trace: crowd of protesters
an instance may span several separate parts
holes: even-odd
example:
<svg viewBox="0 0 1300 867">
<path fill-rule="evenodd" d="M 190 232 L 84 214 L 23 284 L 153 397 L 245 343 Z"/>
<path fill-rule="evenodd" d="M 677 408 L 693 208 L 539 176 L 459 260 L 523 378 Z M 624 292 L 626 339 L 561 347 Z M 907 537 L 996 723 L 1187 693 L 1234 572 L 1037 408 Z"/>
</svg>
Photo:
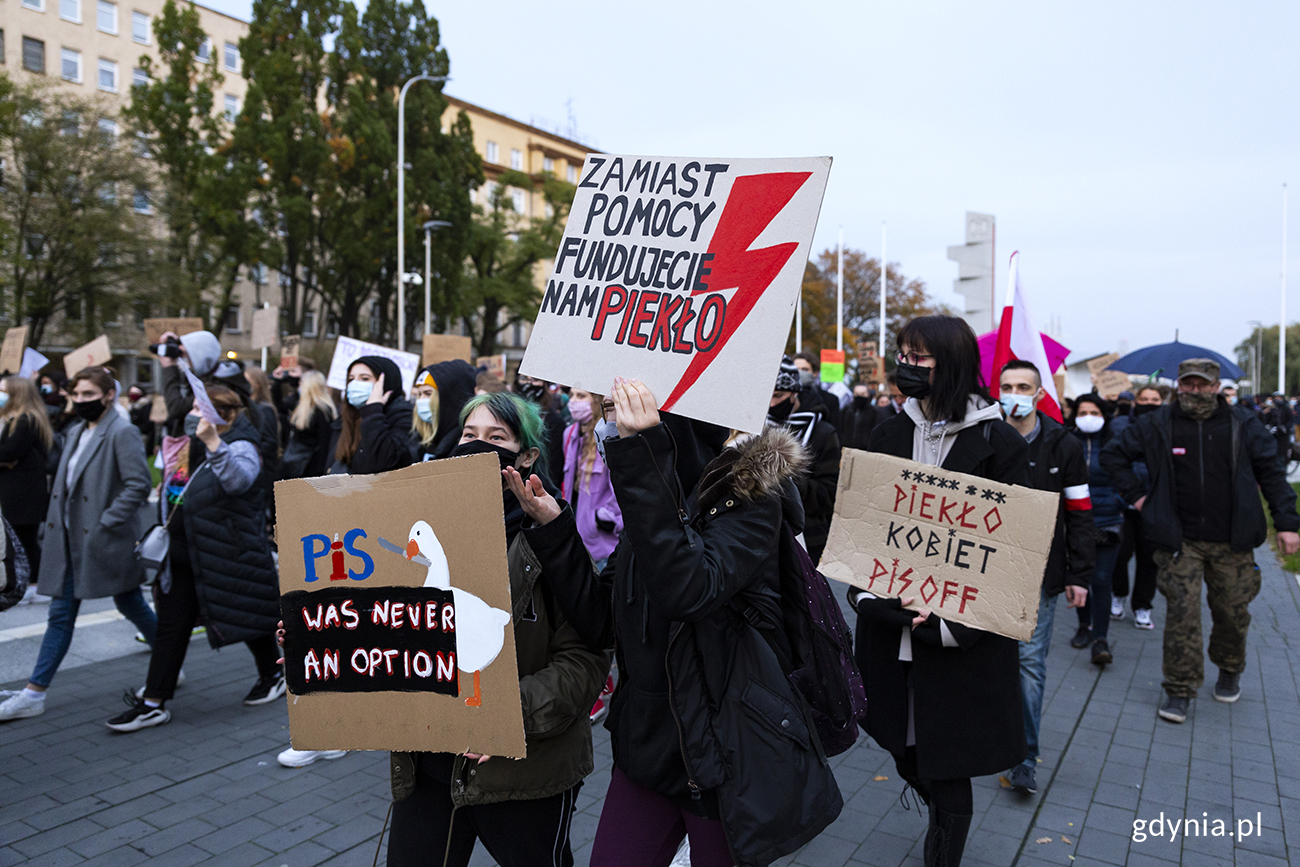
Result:
<svg viewBox="0 0 1300 867">
<path fill-rule="evenodd" d="M 143 686 L 125 690 L 126 709 L 106 721 L 114 732 L 132 732 L 168 723 L 191 635 L 200 627 L 213 647 L 245 643 L 257 669 L 245 705 L 268 705 L 286 693 L 276 640 L 279 590 L 272 532 L 275 480 L 382 473 L 425 461 L 489 452 L 500 459 L 511 593 L 535 601 L 514 625 L 528 752 L 521 762 L 471 755 L 394 753 L 389 864 L 467 863 L 477 840 L 502 864 L 572 864 L 567 832 L 583 780 L 593 769 L 591 725 L 603 721 L 612 734 L 614 769 L 591 856 L 592 865 L 667 865 L 685 839 L 694 865 L 765 864 L 814 838 L 844 806 L 819 737 L 784 669 L 794 651 L 783 637 L 781 538 L 788 529 L 818 563 L 834 516 L 842 448 L 865 450 L 1057 495 L 1055 534 L 1041 582 L 1034 636 L 1021 642 L 942 618 L 916 602 L 851 588 L 855 661 L 867 699 L 860 727 L 893 757 L 899 776 L 929 808 L 925 864 L 959 865 L 974 815 L 972 778 L 999 773 L 1019 792 L 1035 793 L 1046 663 L 1060 596 L 1078 617 L 1071 643 L 1104 670 L 1115 658 L 1109 629 L 1132 613 L 1134 627 L 1154 630 L 1156 590 L 1165 598 L 1162 720 L 1183 723 L 1204 678 L 1200 602 L 1204 582 L 1213 622 L 1208 654 L 1219 670 L 1212 697 L 1228 703 L 1240 697 L 1250 603 L 1261 586 L 1252 551 L 1267 539 L 1261 492 L 1284 552 L 1300 549 L 1300 521 L 1286 476 L 1296 414 L 1283 398 L 1239 395 L 1210 359 L 1184 360 L 1172 387 L 1152 380 L 1111 400 L 1091 392 L 1045 410 L 1044 370 L 1014 359 L 985 384 L 975 334 L 960 318 L 927 315 L 901 329 L 893 372 L 882 382 L 823 383 L 816 357 L 802 353 L 781 358 L 761 435 L 746 434 L 659 411 L 656 395 L 636 379 L 617 379 L 605 395 L 518 375 L 510 384 L 461 360 L 419 369 L 408 392 L 395 362 L 376 355 L 355 359 L 337 391 L 307 357 L 268 373 L 224 357 L 214 334 L 165 335 L 160 393 L 120 386 L 110 368 L 0 380 L 0 505 L 6 536 L 6 592 L 24 572 L 35 582 L 27 598 L 49 600 L 48 626 L 28 684 L 0 704 L 0 721 L 38 716 L 72 639 L 80 602 L 109 596 L 152 648 Z M 159 526 L 165 549 L 151 569 L 135 552 L 137 540 Z M 205 420 L 183 372 L 199 376 L 222 422 Z M 278 761 L 293 768 L 345 754 L 288 748 Z"/>
</svg>

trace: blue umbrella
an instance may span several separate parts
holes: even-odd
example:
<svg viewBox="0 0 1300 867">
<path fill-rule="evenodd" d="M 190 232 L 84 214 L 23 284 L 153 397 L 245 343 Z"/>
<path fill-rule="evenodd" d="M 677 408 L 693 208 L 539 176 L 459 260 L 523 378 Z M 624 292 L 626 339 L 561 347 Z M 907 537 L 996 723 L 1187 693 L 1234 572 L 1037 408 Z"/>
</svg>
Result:
<svg viewBox="0 0 1300 867">
<path fill-rule="evenodd" d="M 1235 363 L 1213 350 L 1175 340 L 1174 342 L 1146 347 L 1130 352 L 1111 364 L 1107 369 L 1130 374 L 1161 375 L 1171 379 L 1176 378 L 1178 365 L 1185 360 L 1193 358 L 1209 358 L 1219 363 L 1221 372 L 1225 378 L 1240 379 L 1245 374 Z"/>
</svg>

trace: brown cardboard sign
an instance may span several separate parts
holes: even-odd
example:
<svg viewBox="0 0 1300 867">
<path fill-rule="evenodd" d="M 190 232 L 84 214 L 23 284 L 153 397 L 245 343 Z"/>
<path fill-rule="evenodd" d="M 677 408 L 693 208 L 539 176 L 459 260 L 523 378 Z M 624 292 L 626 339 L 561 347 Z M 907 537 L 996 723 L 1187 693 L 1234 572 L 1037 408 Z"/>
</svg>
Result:
<svg viewBox="0 0 1300 867">
<path fill-rule="evenodd" d="M 7 374 L 18 374 L 22 368 L 25 348 L 28 335 L 28 326 L 12 326 L 6 332 L 0 350 L 0 373 Z"/>
<path fill-rule="evenodd" d="M 1043 575 L 1055 527 L 1059 494 L 1007 485 L 887 455 L 843 449 L 834 518 L 819 569 L 826 576 L 868 590 L 880 597 L 914 597 L 913 609 L 925 608 L 945 619 L 1019 640 L 1030 640 L 1035 628 Z"/>
<path fill-rule="evenodd" d="M 251 338 L 251 346 L 255 349 L 267 348 L 276 344 L 279 333 L 280 312 L 277 306 L 254 309 L 252 321 Z"/>
<path fill-rule="evenodd" d="M 285 335 L 280 338 L 280 366 L 284 369 L 290 369 L 297 367 L 300 351 L 301 335 Z"/>
<path fill-rule="evenodd" d="M 163 334 L 170 331 L 180 336 L 190 333 L 203 330 L 204 324 L 202 318 L 189 317 L 187 318 L 147 318 L 143 320 L 147 343 L 152 345 L 160 342 Z"/>
<path fill-rule="evenodd" d="M 466 753 L 522 758 L 526 752 L 511 611 L 499 461 L 491 454 L 422 463 L 392 472 L 367 476 L 331 476 L 278 482 L 275 487 L 280 563 L 281 606 L 286 628 L 285 657 L 291 739 L 295 749 L 358 749 Z"/>
<path fill-rule="evenodd" d="M 478 357 L 474 362 L 474 367 L 485 367 L 487 374 L 488 372 L 504 383 L 506 379 L 507 355 L 503 354 Z"/>
<path fill-rule="evenodd" d="M 92 341 L 66 354 L 63 360 L 66 375 L 69 379 L 84 368 L 93 366 L 104 365 L 111 361 L 112 354 L 107 335 L 101 335 Z"/>
<path fill-rule="evenodd" d="M 421 363 L 423 367 L 444 361 L 460 359 L 472 364 L 472 338 L 467 336 L 436 334 L 427 334 L 423 336 Z"/>
<path fill-rule="evenodd" d="M 1086 362 L 1089 372 L 1094 375 L 1098 375 L 1104 370 L 1121 357 L 1118 353 L 1110 353 L 1089 360 Z"/>
<path fill-rule="evenodd" d="M 1109 400 L 1113 400 L 1122 392 L 1133 388 L 1129 375 L 1118 371 L 1108 370 L 1102 370 L 1094 375 L 1097 392 L 1103 397 Z"/>
</svg>

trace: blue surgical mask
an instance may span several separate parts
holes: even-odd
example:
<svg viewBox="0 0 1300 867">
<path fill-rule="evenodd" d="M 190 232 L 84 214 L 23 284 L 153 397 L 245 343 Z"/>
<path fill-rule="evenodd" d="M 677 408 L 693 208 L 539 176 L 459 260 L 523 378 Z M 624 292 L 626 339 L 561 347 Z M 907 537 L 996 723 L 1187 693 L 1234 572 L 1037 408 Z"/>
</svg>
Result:
<svg viewBox="0 0 1300 867">
<path fill-rule="evenodd" d="M 415 403 L 417 415 L 423 422 L 433 424 L 433 417 L 430 398 L 418 398 Z"/>
<path fill-rule="evenodd" d="M 184 433 L 188 436 L 192 437 L 196 435 L 199 424 L 201 420 L 201 416 L 191 415 L 186 415 L 183 424 Z"/>
<path fill-rule="evenodd" d="M 1003 394 L 1000 399 L 1000 405 L 1008 418 L 1026 418 L 1034 412 L 1034 404 L 1033 397 L 1029 395 Z"/>
<path fill-rule="evenodd" d="M 40 387 L 40 392 L 44 395 L 48 395 L 54 393 L 54 387 L 49 384 L 42 384 Z"/>
<path fill-rule="evenodd" d="M 608 439 L 615 439 L 620 437 L 615 423 L 607 421 L 603 418 L 596 423 L 593 433 L 596 439 L 596 447 L 601 460 L 605 461 L 605 441 Z"/>
<path fill-rule="evenodd" d="M 346 393 L 346 398 L 349 403 L 355 407 L 359 408 L 369 400 L 373 390 L 373 383 L 354 380 L 347 384 Z"/>
<path fill-rule="evenodd" d="M 5 392 L 0 392 L 0 409 L 2 409 L 7 405 L 9 398 L 8 394 Z"/>
</svg>

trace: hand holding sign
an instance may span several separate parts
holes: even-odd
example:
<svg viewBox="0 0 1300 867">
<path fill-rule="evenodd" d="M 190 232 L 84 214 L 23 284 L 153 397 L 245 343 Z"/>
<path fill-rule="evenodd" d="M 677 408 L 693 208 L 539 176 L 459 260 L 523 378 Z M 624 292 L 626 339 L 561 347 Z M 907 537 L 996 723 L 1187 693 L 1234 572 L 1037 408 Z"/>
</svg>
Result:
<svg viewBox="0 0 1300 867">
<path fill-rule="evenodd" d="M 213 425 L 221 425 L 227 422 L 218 414 L 208 395 L 205 387 L 201 380 L 186 366 L 184 371 L 194 398 L 194 404 L 199 410 L 202 418 Z"/>
<path fill-rule="evenodd" d="M 646 385 L 639 380 L 629 380 L 618 377 L 615 381 L 613 393 L 617 415 L 617 426 L 620 436 L 624 438 L 632 436 L 658 425 L 660 420 L 655 398 Z"/>
</svg>

